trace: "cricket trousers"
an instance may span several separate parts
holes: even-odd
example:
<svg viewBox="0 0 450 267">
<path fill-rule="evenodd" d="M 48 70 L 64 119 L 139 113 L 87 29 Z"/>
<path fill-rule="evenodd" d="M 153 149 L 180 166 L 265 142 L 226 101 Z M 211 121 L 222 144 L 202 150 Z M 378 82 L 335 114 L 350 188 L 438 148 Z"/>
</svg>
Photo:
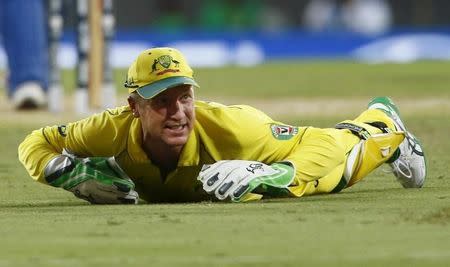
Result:
<svg viewBox="0 0 450 267">
<path fill-rule="evenodd" d="M 24 82 L 33 81 L 38 82 L 45 91 L 48 86 L 49 80 L 49 68 L 47 30 L 47 26 L 43 0 L 0 0 L 0 28 L 2 43 L 4 47 L 8 61 L 9 76 L 8 81 L 8 95 L 11 96 L 18 85 Z"/>
<path fill-rule="evenodd" d="M 290 192 L 297 197 L 308 195 L 339 192 L 341 190 L 354 184 L 362 179 L 362 177 L 342 183 L 344 171 L 350 151 L 363 139 L 359 136 L 346 129 L 322 128 L 306 127 L 299 143 L 295 150 L 287 160 L 293 162 L 296 167 L 296 176 L 293 184 L 289 188 Z M 395 131 L 395 127 L 393 122 L 383 111 L 375 109 L 365 111 L 355 119 L 344 121 L 347 123 L 352 123 L 362 126 L 370 135 L 381 134 L 385 131 L 377 127 L 373 126 L 373 122 L 384 124 L 389 131 Z M 366 158 L 362 157 L 363 164 L 370 163 L 364 173 L 368 173 L 381 164 L 381 159 L 376 159 L 366 156 Z M 391 141 L 388 139 L 384 141 L 394 152 L 399 144 L 399 139 Z M 403 140 L 403 134 L 400 140 Z"/>
</svg>

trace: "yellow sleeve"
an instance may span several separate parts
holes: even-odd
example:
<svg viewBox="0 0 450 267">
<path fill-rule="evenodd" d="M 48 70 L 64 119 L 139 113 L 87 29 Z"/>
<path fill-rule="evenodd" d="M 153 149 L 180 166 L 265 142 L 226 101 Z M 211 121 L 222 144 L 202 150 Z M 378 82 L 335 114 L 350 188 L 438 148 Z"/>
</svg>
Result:
<svg viewBox="0 0 450 267">
<path fill-rule="evenodd" d="M 24 139 L 24 141 L 19 145 L 18 152 L 19 159 L 26 169 L 32 178 L 40 182 L 46 183 L 44 177 L 44 170 L 48 162 L 55 157 L 61 154 L 64 149 L 79 157 L 88 157 L 92 156 L 105 157 L 113 156 L 118 154 L 125 149 L 130 126 L 133 118 L 128 107 L 123 107 L 96 114 L 83 120 L 71 123 L 65 125 L 46 127 L 34 131 Z"/>
<path fill-rule="evenodd" d="M 45 183 L 42 175 L 46 165 L 52 159 L 61 153 L 56 150 L 45 138 L 43 132 L 44 132 L 44 128 L 34 131 L 26 137 L 24 141 L 19 145 L 18 150 L 18 154 L 19 160 L 24 166 L 27 171 L 32 178 L 38 181 Z"/>
<path fill-rule="evenodd" d="M 207 151 L 215 160 L 228 160 L 232 159 L 253 160 L 259 161 L 269 164 L 279 161 L 285 160 L 297 145 L 301 136 L 301 129 L 275 121 L 261 111 L 252 107 L 244 105 L 226 106 L 215 103 L 206 103 L 200 101 L 196 103 L 197 127 L 201 140 Z"/>
</svg>

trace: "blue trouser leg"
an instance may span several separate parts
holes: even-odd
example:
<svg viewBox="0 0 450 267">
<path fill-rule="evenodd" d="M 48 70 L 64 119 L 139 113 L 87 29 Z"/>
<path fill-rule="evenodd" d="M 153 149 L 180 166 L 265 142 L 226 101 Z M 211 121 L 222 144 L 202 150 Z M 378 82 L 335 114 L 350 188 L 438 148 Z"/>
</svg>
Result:
<svg viewBox="0 0 450 267">
<path fill-rule="evenodd" d="M 3 43 L 8 60 L 9 74 L 8 86 L 9 90 L 8 95 L 11 95 L 18 85 L 27 81 L 37 81 L 46 91 L 49 81 L 48 43 L 47 36 L 47 26 L 43 0 L 0 0 L 0 26 L 2 31 Z"/>
</svg>

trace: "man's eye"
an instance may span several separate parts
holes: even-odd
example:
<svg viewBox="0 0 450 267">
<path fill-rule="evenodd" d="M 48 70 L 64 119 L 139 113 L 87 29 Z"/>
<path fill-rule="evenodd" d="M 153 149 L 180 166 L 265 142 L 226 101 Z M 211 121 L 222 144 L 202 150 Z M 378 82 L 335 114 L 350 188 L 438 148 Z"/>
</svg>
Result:
<svg viewBox="0 0 450 267">
<path fill-rule="evenodd" d="M 156 105 L 157 106 L 163 106 L 167 103 L 167 99 L 163 98 L 155 98 L 157 99 L 153 99 L 152 104 Z"/>
<path fill-rule="evenodd" d="M 192 97 L 188 94 L 184 95 L 183 95 L 181 99 L 183 100 L 187 100 L 191 98 Z"/>
</svg>

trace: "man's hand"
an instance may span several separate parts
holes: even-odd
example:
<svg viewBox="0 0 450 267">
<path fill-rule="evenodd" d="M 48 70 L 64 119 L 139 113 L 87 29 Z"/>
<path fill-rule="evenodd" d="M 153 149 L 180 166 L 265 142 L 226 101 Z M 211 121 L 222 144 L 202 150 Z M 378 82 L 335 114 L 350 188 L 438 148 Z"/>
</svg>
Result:
<svg viewBox="0 0 450 267">
<path fill-rule="evenodd" d="M 289 162 L 275 163 L 270 166 L 260 162 L 255 161 L 233 160 L 223 160 L 210 165 L 204 165 L 197 179 L 202 182 L 203 188 L 207 193 L 215 195 L 220 201 L 229 198 L 235 202 L 244 201 L 246 193 L 261 193 L 265 195 L 276 196 L 286 195 L 288 192 L 287 188 L 292 182 L 295 175 L 295 171 L 293 167 Z"/>
<path fill-rule="evenodd" d="M 77 197 L 86 200 L 94 204 L 137 204 L 139 198 L 138 194 L 134 189 L 135 186 L 131 179 L 125 174 L 115 161 L 113 157 L 109 158 L 102 158 L 98 157 L 88 158 L 78 158 L 71 156 L 61 155 L 48 163 L 45 170 L 45 179 L 51 186 L 60 187 L 72 192 Z"/>
</svg>

